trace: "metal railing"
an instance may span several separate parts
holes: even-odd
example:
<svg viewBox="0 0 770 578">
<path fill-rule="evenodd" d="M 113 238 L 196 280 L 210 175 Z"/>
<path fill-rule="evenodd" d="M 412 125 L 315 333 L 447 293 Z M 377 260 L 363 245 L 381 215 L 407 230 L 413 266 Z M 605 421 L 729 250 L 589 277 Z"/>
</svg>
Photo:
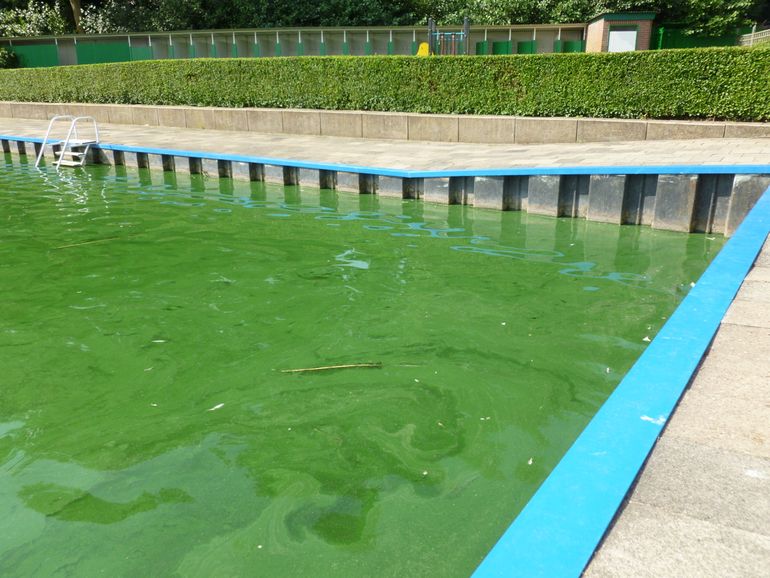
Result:
<svg viewBox="0 0 770 578">
<path fill-rule="evenodd" d="M 751 46 L 762 43 L 770 42 L 770 28 L 765 30 L 757 31 L 747 34 L 739 36 L 738 41 L 739 45 L 744 46 Z"/>
<path fill-rule="evenodd" d="M 38 167 L 42 159 L 46 146 L 60 146 L 59 150 L 54 152 L 56 159 L 54 166 L 58 169 L 63 163 L 67 166 L 83 166 L 90 146 L 99 143 L 99 136 L 98 127 L 94 118 L 89 116 L 57 115 L 50 119 L 47 131 L 37 156 L 35 166 Z M 50 140 L 52 128 L 60 121 L 70 121 L 66 137 L 63 141 L 59 139 Z M 78 121 L 90 122 L 92 126 L 92 138 L 80 139 L 78 133 Z M 84 151 L 73 151 L 72 147 L 85 147 Z M 66 161 L 65 156 L 79 159 L 76 161 Z"/>
</svg>

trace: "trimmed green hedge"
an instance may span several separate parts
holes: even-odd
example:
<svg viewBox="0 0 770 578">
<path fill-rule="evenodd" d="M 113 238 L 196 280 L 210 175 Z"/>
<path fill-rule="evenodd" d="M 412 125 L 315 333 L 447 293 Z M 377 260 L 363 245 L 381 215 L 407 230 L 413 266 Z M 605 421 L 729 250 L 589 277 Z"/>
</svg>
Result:
<svg viewBox="0 0 770 578">
<path fill-rule="evenodd" d="M 18 61 L 17 57 L 15 53 L 9 50 L 4 48 L 0 48 L 0 69 L 15 68 L 18 66 Z"/>
<path fill-rule="evenodd" d="M 165 60 L 0 71 L 0 100 L 248 107 L 295 108 L 539 116 L 577 116 L 619 118 L 723 119 L 747 121 L 770 121 L 770 49 L 717 48 L 713 49 L 668 50 L 605 54 L 554 54 L 514 56 L 434 57 L 325 57 Z"/>
</svg>

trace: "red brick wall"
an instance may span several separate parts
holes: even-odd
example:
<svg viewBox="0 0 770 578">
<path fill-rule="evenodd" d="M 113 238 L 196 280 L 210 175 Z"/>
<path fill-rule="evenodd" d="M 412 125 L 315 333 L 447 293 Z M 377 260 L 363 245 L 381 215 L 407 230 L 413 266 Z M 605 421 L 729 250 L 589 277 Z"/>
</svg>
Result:
<svg viewBox="0 0 770 578">
<path fill-rule="evenodd" d="M 608 52 L 609 34 L 610 26 L 637 26 L 636 50 L 645 50 L 649 49 L 653 22 L 650 20 L 619 20 L 608 21 L 601 19 L 589 24 L 587 28 L 586 39 L 586 52 Z"/>
</svg>

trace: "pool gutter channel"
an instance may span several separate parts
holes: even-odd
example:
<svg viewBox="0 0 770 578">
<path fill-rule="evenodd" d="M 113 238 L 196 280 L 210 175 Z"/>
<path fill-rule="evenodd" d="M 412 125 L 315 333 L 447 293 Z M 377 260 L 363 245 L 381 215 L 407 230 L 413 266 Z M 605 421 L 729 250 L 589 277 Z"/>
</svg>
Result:
<svg viewBox="0 0 770 578">
<path fill-rule="evenodd" d="M 299 185 L 447 204 L 463 204 L 498 210 L 521 210 L 529 213 L 557 217 L 578 217 L 605 223 L 647 225 L 657 229 L 732 235 L 761 194 L 770 184 L 770 164 L 731 165 L 582 166 L 477 169 L 469 170 L 424 171 L 300 161 L 287 159 L 183 150 L 140 147 L 103 143 L 91 148 L 89 162 L 206 175 L 212 177 L 275 182 L 290 186 Z M 13 141 L 19 155 L 27 155 L 27 145 L 31 143 L 37 155 L 44 139 L 0 134 L 3 152 L 10 153 Z"/>
</svg>

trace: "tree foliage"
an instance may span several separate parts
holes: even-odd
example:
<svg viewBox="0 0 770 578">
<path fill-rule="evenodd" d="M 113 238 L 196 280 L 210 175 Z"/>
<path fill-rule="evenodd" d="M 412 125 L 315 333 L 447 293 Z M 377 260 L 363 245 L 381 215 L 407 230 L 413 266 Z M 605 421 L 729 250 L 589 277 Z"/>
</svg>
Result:
<svg viewBox="0 0 770 578">
<path fill-rule="evenodd" d="M 466 15 L 476 24 L 503 25 L 507 24 L 584 22 L 603 12 L 632 11 L 652 11 L 658 14 L 658 22 L 677 23 L 697 34 L 720 34 L 734 32 L 737 26 L 770 18 L 770 3 L 764 0 L 296 0 L 289 2 L 282 0 L 83 0 L 0 0 L 0 35 L 26 36 L 72 32 L 78 28 L 87 33 L 157 31 L 199 29 L 316 26 L 359 26 L 424 24 L 431 16 L 440 24 L 460 24 Z"/>
<path fill-rule="evenodd" d="M 61 2 L 45 2 L 41 0 L 28 0 L 28 2 L 4 2 L 0 4 L 3 8 L 0 12 L 0 36 L 35 36 L 51 34 L 63 34 L 71 31 L 71 27 L 64 14 L 65 12 Z"/>
</svg>

